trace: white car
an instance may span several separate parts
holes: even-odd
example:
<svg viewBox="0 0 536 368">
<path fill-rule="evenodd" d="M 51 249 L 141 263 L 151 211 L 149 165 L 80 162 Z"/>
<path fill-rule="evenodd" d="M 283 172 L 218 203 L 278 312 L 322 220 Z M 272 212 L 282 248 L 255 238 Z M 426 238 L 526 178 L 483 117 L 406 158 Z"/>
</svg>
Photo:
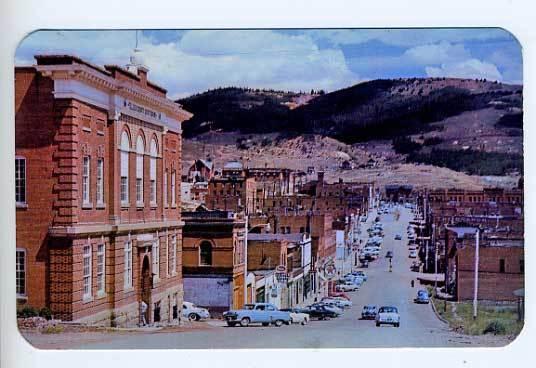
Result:
<svg viewBox="0 0 536 368">
<path fill-rule="evenodd" d="M 343 284 L 336 285 L 336 291 L 346 292 L 355 291 L 359 290 L 359 286 L 350 282 Z"/>
<path fill-rule="evenodd" d="M 400 316 L 396 307 L 392 306 L 382 306 L 378 311 L 376 315 L 376 326 L 378 327 L 384 324 L 389 324 L 399 328 L 400 324 Z"/>
<path fill-rule="evenodd" d="M 352 306 L 352 302 L 348 300 L 341 298 L 343 299 L 337 299 L 330 297 L 326 298 L 324 298 L 320 301 L 328 305 L 333 305 L 337 307 L 342 309 L 346 308 L 350 308 Z"/>
<path fill-rule="evenodd" d="M 417 258 L 417 251 L 415 250 L 411 250 L 409 253 L 409 258 Z"/>
<path fill-rule="evenodd" d="M 197 321 L 210 318 L 210 314 L 208 310 L 205 308 L 201 308 L 190 302 L 185 301 L 183 302 L 182 311 L 182 316 L 186 318 L 191 321 Z"/>
<path fill-rule="evenodd" d="M 289 308 L 287 309 L 281 309 L 281 311 L 285 312 L 289 312 L 290 316 L 290 324 L 296 323 L 297 324 L 306 325 L 310 320 L 310 315 L 297 308 Z"/>
</svg>

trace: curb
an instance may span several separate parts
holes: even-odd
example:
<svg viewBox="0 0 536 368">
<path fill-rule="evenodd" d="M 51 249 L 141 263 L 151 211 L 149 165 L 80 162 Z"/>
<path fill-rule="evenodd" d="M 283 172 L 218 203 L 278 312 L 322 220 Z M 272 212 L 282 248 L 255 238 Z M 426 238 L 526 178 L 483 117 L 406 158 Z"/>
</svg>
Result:
<svg viewBox="0 0 536 368">
<path fill-rule="evenodd" d="M 433 311 L 438 319 L 442 322 L 446 324 L 450 327 L 450 323 L 438 313 L 437 309 L 436 311 L 435 303 L 432 299 L 431 302 L 431 303 Z"/>
</svg>

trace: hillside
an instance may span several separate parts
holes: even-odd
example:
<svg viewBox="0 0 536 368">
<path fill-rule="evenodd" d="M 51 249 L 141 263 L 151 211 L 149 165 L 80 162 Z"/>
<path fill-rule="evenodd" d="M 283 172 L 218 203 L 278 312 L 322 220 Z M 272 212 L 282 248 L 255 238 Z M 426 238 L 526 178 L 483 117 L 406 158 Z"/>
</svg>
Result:
<svg viewBox="0 0 536 368">
<path fill-rule="evenodd" d="M 356 170 L 339 170 L 344 161 L 363 175 L 380 181 L 384 178 L 393 181 L 406 180 L 417 185 L 426 182 L 435 187 L 448 184 L 470 187 L 493 184 L 489 176 L 500 177 L 508 176 L 507 182 L 523 173 L 523 132 L 522 87 L 481 80 L 442 78 L 375 80 L 326 94 L 320 93 L 312 94 L 232 88 L 224 88 L 206 92 L 179 101 L 188 110 L 194 113 L 194 118 L 184 123 L 185 151 L 189 147 L 194 150 L 192 158 L 210 156 L 217 160 L 240 159 L 248 164 L 284 166 L 304 170 L 309 166 L 326 169 L 326 176 L 354 178 Z M 423 172 L 422 164 L 429 168 Z"/>
<path fill-rule="evenodd" d="M 522 87 L 481 80 L 442 78 L 411 78 L 392 80 L 375 80 L 358 84 L 347 88 L 309 98 L 302 105 L 295 102 L 305 99 L 300 93 L 232 88 L 222 88 L 195 95 L 178 101 L 188 110 L 194 113 L 194 117 L 183 125 L 185 137 L 191 137 L 211 130 L 228 132 L 235 131 L 254 134 L 276 132 L 292 135 L 305 134 L 317 134 L 330 136 L 346 143 L 366 142 L 372 139 L 388 139 L 403 134 L 413 134 L 439 129 L 429 124 L 469 111 L 474 111 L 492 106 L 503 111 L 522 108 Z"/>
<path fill-rule="evenodd" d="M 194 116 L 183 125 L 184 137 L 192 137 L 212 130 L 217 131 L 239 131 L 243 133 L 265 133 L 285 130 L 289 120 L 289 112 L 295 108 L 307 103 L 317 95 L 312 94 L 267 90 L 228 87 L 211 90 L 182 99 L 177 101 L 187 110 L 193 112 Z"/>
</svg>

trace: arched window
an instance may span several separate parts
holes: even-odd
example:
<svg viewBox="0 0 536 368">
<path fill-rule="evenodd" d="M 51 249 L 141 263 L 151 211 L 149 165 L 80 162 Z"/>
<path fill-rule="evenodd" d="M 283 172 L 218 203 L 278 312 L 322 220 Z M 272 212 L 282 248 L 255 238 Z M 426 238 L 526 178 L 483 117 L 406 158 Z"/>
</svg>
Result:
<svg viewBox="0 0 536 368">
<path fill-rule="evenodd" d="M 208 266 L 212 265 L 212 245 L 209 241 L 204 241 L 200 244 L 199 248 L 200 248 L 199 252 L 200 256 L 200 265 L 204 265 Z"/>
<path fill-rule="evenodd" d="M 120 172 L 121 176 L 120 181 L 120 197 L 122 205 L 128 205 L 129 198 L 128 195 L 129 191 L 129 187 L 128 183 L 129 181 L 128 177 L 129 171 L 129 161 L 130 141 L 129 134 L 124 130 L 121 136 L 120 157 Z"/>
<path fill-rule="evenodd" d="M 143 205 L 143 180 L 144 166 L 143 164 L 144 160 L 145 146 L 144 141 L 141 135 L 137 136 L 136 149 L 136 199 L 137 205 Z"/>
<path fill-rule="evenodd" d="M 152 205 L 156 205 L 157 199 L 157 184 L 156 180 L 157 176 L 157 168 L 156 161 L 158 153 L 158 149 L 156 140 L 153 136 L 150 143 L 150 201 Z"/>
</svg>

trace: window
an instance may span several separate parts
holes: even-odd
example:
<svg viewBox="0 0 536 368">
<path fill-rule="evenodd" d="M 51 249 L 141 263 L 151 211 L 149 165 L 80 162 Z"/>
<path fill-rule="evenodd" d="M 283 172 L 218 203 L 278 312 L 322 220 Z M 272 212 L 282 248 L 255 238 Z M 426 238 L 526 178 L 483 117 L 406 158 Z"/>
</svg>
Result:
<svg viewBox="0 0 536 368">
<path fill-rule="evenodd" d="M 160 253 L 159 246 L 159 239 L 158 239 L 153 242 L 152 251 L 153 271 L 152 271 L 155 276 L 156 279 L 160 278 L 159 277 L 159 264 L 160 266 L 159 257 Z"/>
<path fill-rule="evenodd" d="M 172 171 L 171 178 L 171 196 L 172 196 L 171 200 L 172 206 L 174 206 L 176 205 L 176 201 L 175 184 L 175 171 Z"/>
<path fill-rule="evenodd" d="M 175 235 L 173 235 L 171 241 L 171 273 L 172 275 L 176 273 L 176 259 L 177 243 L 177 239 Z"/>
<path fill-rule="evenodd" d="M 157 194 L 156 185 L 157 169 L 156 165 L 157 153 L 158 153 L 156 141 L 153 137 L 150 144 L 150 201 L 152 205 L 156 204 L 157 200 L 156 198 Z"/>
<path fill-rule="evenodd" d="M 124 252 L 124 287 L 125 289 L 130 288 L 133 286 L 132 277 L 132 243 L 131 241 L 127 241 L 126 243 L 125 241 Z"/>
<path fill-rule="evenodd" d="M 83 166 L 82 187 L 82 193 L 83 203 L 85 204 L 89 204 L 90 202 L 90 157 L 88 156 L 84 156 L 83 159 Z"/>
<path fill-rule="evenodd" d="M 124 131 L 121 138 L 120 169 L 121 176 L 120 183 L 120 196 L 122 205 L 128 205 L 129 197 L 129 183 L 128 185 L 129 177 L 129 161 L 130 141 L 127 133 Z"/>
<path fill-rule="evenodd" d="M 205 265 L 209 266 L 212 265 L 212 245 L 209 241 L 205 241 L 200 244 L 200 265 Z"/>
<path fill-rule="evenodd" d="M 91 248 L 90 244 L 83 247 L 83 299 L 91 298 L 92 293 L 91 292 L 91 286 L 92 288 L 91 281 L 92 276 L 91 273 Z"/>
<path fill-rule="evenodd" d="M 164 205 L 167 206 L 168 202 L 167 196 L 168 180 L 168 171 L 166 168 L 164 175 L 163 189 Z"/>
<path fill-rule="evenodd" d="M 144 160 L 144 154 L 145 148 L 143 138 L 140 136 L 138 136 L 136 146 L 136 201 L 138 206 L 143 204 L 143 182 L 144 164 L 143 166 Z"/>
<path fill-rule="evenodd" d="M 26 251 L 23 249 L 17 249 L 16 252 L 16 292 L 17 296 L 22 297 L 26 296 Z"/>
<path fill-rule="evenodd" d="M 97 293 L 100 294 L 104 294 L 105 292 L 105 245 L 103 244 L 99 244 L 97 250 Z"/>
<path fill-rule="evenodd" d="M 26 204 L 26 158 L 15 158 L 15 174 L 16 204 Z"/>
<path fill-rule="evenodd" d="M 524 259 L 520 259 L 519 264 L 520 272 L 523 273 L 524 273 Z"/>
<path fill-rule="evenodd" d="M 500 259 L 499 268 L 499 272 L 501 273 L 505 273 L 505 261 L 504 259 Z"/>
<path fill-rule="evenodd" d="M 97 182 L 96 199 L 98 204 L 103 204 L 104 200 L 104 180 L 103 176 L 104 164 L 104 159 L 100 157 L 97 161 L 97 176 L 96 180 Z"/>
</svg>

